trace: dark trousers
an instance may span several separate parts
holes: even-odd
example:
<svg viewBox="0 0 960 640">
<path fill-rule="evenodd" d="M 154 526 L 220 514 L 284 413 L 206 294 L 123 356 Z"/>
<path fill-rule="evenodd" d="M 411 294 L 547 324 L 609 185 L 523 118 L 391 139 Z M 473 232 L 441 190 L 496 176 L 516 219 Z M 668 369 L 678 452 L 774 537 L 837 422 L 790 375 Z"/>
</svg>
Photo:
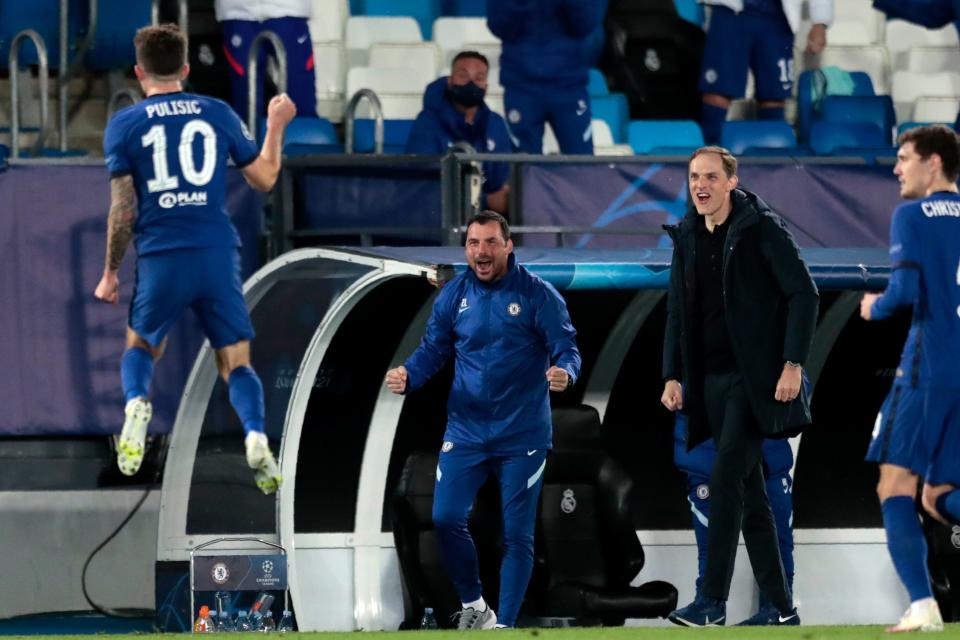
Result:
<svg viewBox="0 0 960 640">
<path fill-rule="evenodd" d="M 761 453 L 763 438 L 748 399 L 743 380 L 738 372 L 707 374 L 704 381 L 704 397 L 712 434 L 717 445 L 717 456 L 709 481 L 711 509 L 708 533 L 707 560 L 702 586 L 702 595 L 724 600 L 728 598 L 741 527 L 754 574 L 763 596 L 784 612 L 794 608 L 779 550 L 777 532 L 764 484 Z"/>
</svg>

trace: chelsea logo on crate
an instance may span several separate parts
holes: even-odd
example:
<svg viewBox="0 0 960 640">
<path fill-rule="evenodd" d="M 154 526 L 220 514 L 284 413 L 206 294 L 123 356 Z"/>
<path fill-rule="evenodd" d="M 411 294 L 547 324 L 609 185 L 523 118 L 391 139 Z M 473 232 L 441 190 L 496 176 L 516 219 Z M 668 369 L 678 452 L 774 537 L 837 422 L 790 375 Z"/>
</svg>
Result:
<svg viewBox="0 0 960 640">
<path fill-rule="evenodd" d="M 521 307 L 519 303 L 515 302 L 509 304 L 507 309 L 509 314 L 512 316 L 518 316 L 521 311 Z"/>
<path fill-rule="evenodd" d="M 211 569 L 211 576 L 214 582 L 218 584 L 224 584 L 230 579 L 230 573 L 229 569 L 225 563 L 217 562 Z"/>
</svg>

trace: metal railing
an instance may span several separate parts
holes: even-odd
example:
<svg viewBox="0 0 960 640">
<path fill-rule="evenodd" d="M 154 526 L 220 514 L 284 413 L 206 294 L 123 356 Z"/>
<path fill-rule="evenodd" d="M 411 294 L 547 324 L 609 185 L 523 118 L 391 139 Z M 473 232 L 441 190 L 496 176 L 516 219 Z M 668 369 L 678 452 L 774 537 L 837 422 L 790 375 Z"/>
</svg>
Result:
<svg viewBox="0 0 960 640">
<path fill-rule="evenodd" d="M 259 33 L 251 43 L 247 61 L 248 90 L 247 95 L 247 122 L 251 135 L 256 136 L 257 98 L 259 77 L 258 60 L 260 49 L 264 42 L 268 42 L 273 46 L 277 61 L 279 78 L 277 84 L 278 91 L 282 93 L 286 92 L 287 84 L 287 71 L 288 67 L 287 56 L 284 44 L 275 32 L 267 30 Z"/>
<path fill-rule="evenodd" d="M 383 153 L 384 143 L 384 116 L 382 106 L 378 96 L 371 88 L 360 88 L 351 98 L 345 110 L 345 151 L 348 155 L 354 152 L 354 139 L 355 117 L 356 110 L 362 100 L 366 99 L 369 103 L 374 116 L 374 152 L 377 156 Z"/>
<path fill-rule="evenodd" d="M 180 31 L 187 35 L 188 32 L 188 5 L 187 0 L 178 0 L 178 18 L 177 23 Z M 152 0 L 151 9 L 151 24 L 155 26 L 159 24 L 159 11 L 160 0 Z"/>
<path fill-rule="evenodd" d="M 19 155 L 20 140 L 19 54 L 21 43 L 28 39 L 32 41 L 37 51 L 39 69 L 38 74 L 40 109 L 40 128 L 33 152 L 38 153 L 42 146 L 47 129 L 49 106 L 48 81 L 48 52 L 42 37 L 35 30 L 27 29 L 18 33 L 12 41 L 8 57 L 8 66 L 10 71 L 11 131 L 11 156 L 16 159 Z"/>
</svg>

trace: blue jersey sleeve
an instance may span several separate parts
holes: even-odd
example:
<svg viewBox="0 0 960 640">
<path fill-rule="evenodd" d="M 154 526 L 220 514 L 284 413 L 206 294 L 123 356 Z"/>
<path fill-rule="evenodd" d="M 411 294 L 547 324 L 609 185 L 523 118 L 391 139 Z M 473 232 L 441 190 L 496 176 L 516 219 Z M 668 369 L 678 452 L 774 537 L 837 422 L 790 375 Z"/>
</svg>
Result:
<svg viewBox="0 0 960 640">
<path fill-rule="evenodd" d="M 124 121 L 120 116 L 115 116 L 109 122 L 104 133 L 103 143 L 105 162 L 110 175 L 115 177 L 132 173 L 131 164 L 124 145 L 127 129 L 124 125 Z"/>
<path fill-rule="evenodd" d="M 419 346 L 404 364 L 408 374 L 408 381 L 405 393 L 409 393 L 421 386 L 442 368 L 449 358 L 455 353 L 455 337 L 453 329 L 453 316 L 451 312 L 451 293 L 454 288 L 448 283 L 440 293 L 434 303 L 425 333 Z"/>
<path fill-rule="evenodd" d="M 252 134 L 233 109 L 225 107 L 225 124 L 224 129 L 226 133 L 228 150 L 231 157 L 238 168 L 242 168 L 253 162 L 259 156 L 259 150 Z"/>
<path fill-rule="evenodd" d="M 891 226 L 890 252 L 892 271 L 888 285 L 883 295 L 874 302 L 871 309 L 871 318 L 877 320 L 892 316 L 900 307 L 912 306 L 918 298 L 921 260 L 920 254 L 921 246 L 910 214 L 912 205 L 902 205 L 895 210 Z"/>
<path fill-rule="evenodd" d="M 576 331 L 571 322 L 567 308 L 563 299 L 553 286 L 546 282 L 542 282 L 543 293 L 541 302 L 537 307 L 536 323 L 545 339 L 550 355 L 550 363 L 565 370 L 571 378 L 570 385 L 574 384 L 579 377 L 581 365 L 581 358 L 575 339 Z"/>
</svg>

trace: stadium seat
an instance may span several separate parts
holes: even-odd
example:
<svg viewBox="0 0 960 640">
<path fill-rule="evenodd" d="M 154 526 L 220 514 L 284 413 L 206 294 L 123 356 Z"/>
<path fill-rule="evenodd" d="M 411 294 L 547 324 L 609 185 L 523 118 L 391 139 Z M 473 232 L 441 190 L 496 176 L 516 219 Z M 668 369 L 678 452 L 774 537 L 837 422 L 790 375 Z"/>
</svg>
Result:
<svg viewBox="0 0 960 640">
<path fill-rule="evenodd" d="M 797 147 L 797 141 L 792 128 L 787 122 L 779 121 L 745 120 L 747 121 L 729 121 L 724 123 L 721 134 L 721 145 L 729 150 L 735 155 L 748 154 L 755 149 L 774 149 L 781 150 L 786 155 Z"/>
<path fill-rule="evenodd" d="M 703 135 L 698 123 L 694 121 L 670 120 L 635 120 L 628 123 L 628 142 L 636 154 L 651 154 L 661 152 L 665 149 L 675 150 L 686 149 L 692 150 L 704 145 Z"/>
<path fill-rule="evenodd" d="M 414 120 L 410 119 L 399 120 L 393 119 L 384 120 L 384 142 L 383 153 L 399 154 L 404 152 Z M 372 153 L 375 149 L 375 121 L 371 119 L 357 119 L 354 123 L 353 148 L 354 153 Z"/>
<path fill-rule="evenodd" d="M 872 25 L 859 20 L 850 19 L 834 21 L 827 31 L 827 40 L 831 45 L 842 46 L 862 46 L 876 43 L 877 36 Z"/>
<path fill-rule="evenodd" d="M 820 67 L 836 66 L 847 71 L 861 71 L 867 73 L 877 94 L 884 94 L 889 93 L 891 71 L 888 52 L 885 46 L 881 45 L 851 46 L 836 46 L 830 43 L 820 55 Z"/>
<path fill-rule="evenodd" d="M 98 21 L 94 39 L 85 57 L 86 64 L 92 69 L 99 71 L 118 69 L 126 70 L 136 62 L 136 55 L 133 43 L 133 38 L 139 28 L 151 22 L 151 0 L 89 0 L 98 2 L 98 13 L 101 17 Z"/>
<path fill-rule="evenodd" d="M 818 119 L 827 122 L 869 122 L 876 125 L 887 134 L 887 144 L 891 142 L 890 137 L 895 126 L 896 122 L 892 100 L 889 96 L 828 96 L 822 101 Z"/>
<path fill-rule="evenodd" d="M 897 138 L 904 132 L 913 128 L 934 124 L 941 124 L 953 128 L 953 122 L 931 122 L 911 121 L 901 123 L 897 127 Z"/>
<path fill-rule="evenodd" d="M 311 17 L 308 24 L 312 39 L 314 43 L 337 41 L 342 41 L 344 37 L 344 26 L 350 11 L 347 0 L 313 0 Z"/>
<path fill-rule="evenodd" d="M 339 143 L 335 130 L 331 122 L 323 118 L 295 117 L 287 127 L 284 137 L 283 151 L 285 155 L 290 156 L 313 154 L 343 153 L 343 145 Z"/>
<path fill-rule="evenodd" d="M 635 587 L 630 585 L 643 568 L 645 559 L 631 511 L 633 480 L 604 449 L 599 415 L 593 407 L 580 405 L 553 409 L 554 446 L 543 476 L 542 498 L 538 507 L 538 543 L 535 548 L 535 566 L 538 573 L 531 582 L 525 602 L 525 611 L 532 615 L 574 618 L 574 626 L 599 622 L 606 626 L 623 625 L 625 618 L 662 618 L 676 606 L 678 593 L 672 584 L 661 581 L 647 582 Z"/>
<path fill-rule="evenodd" d="M 620 93 L 590 97 L 590 102 L 592 118 L 607 121 L 616 143 L 623 143 L 626 139 L 626 125 L 629 120 L 629 106 L 625 95 Z"/>
<path fill-rule="evenodd" d="M 461 50 L 468 50 L 477 52 L 486 57 L 491 67 L 499 67 L 502 48 L 500 42 L 468 42 L 463 43 Z M 449 50 L 445 52 L 441 52 L 441 56 L 447 66 L 452 65 L 452 60 L 459 51 Z"/>
<path fill-rule="evenodd" d="M 798 139 L 801 144 L 806 144 L 809 139 L 810 125 L 818 114 L 819 102 L 815 102 L 815 93 L 819 94 L 825 91 L 829 95 L 829 87 L 825 85 L 822 79 L 823 75 L 816 70 L 807 70 L 800 74 L 797 84 L 797 127 Z M 866 96 L 875 95 L 872 81 L 867 73 L 853 70 L 850 74 L 854 84 L 852 96 Z M 816 83 L 817 92 L 813 91 Z"/>
<path fill-rule="evenodd" d="M 482 17 L 486 15 L 486 0 L 453 0 L 448 3 L 452 6 L 445 13 L 448 15 L 464 17 Z"/>
<path fill-rule="evenodd" d="M 893 72 L 907 70 L 909 51 L 915 47 L 951 47 L 956 50 L 960 43 L 956 30 L 953 25 L 946 26 L 940 29 L 929 29 L 901 20 L 889 20 L 886 24 L 884 41 L 890 53 Z"/>
<path fill-rule="evenodd" d="M 438 77 L 438 51 L 434 43 L 430 42 L 421 43 L 376 43 L 370 46 L 368 57 L 368 66 L 376 68 L 383 68 L 404 67 L 414 71 L 417 78 L 416 84 L 407 90 L 421 90 L 430 82 Z"/>
<path fill-rule="evenodd" d="M 891 92 L 897 116 L 897 121 L 916 120 L 913 114 L 913 104 L 919 97 L 945 97 L 950 98 L 960 96 L 960 76 L 954 73 L 946 72 L 925 73 L 913 71 L 896 71 L 893 75 Z"/>
<path fill-rule="evenodd" d="M 502 96 L 504 93 L 504 89 L 499 80 L 500 74 L 500 70 L 498 66 L 491 66 L 488 71 L 487 80 L 488 78 L 487 95 L 493 95 Z"/>
<path fill-rule="evenodd" d="M 679 16 L 683 19 L 701 28 L 705 25 L 705 13 L 702 5 L 695 0 L 674 0 L 675 7 Z"/>
<path fill-rule="evenodd" d="M 869 33 L 873 34 L 873 42 L 882 42 L 883 28 L 886 18 L 885 14 L 873 8 L 872 0 L 844 0 L 833 3 L 834 21 L 849 22 L 859 22 L 866 25 Z M 802 39 L 796 42 L 805 42 L 807 38 Z M 830 34 L 828 34 L 828 43 L 830 43 Z"/>
<path fill-rule="evenodd" d="M 346 86 L 345 51 L 340 41 L 314 43 L 315 75 L 318 116 L 327 118 L 334 122 L 342 120 Z"/>
<path fill-rule="evenodd" d="M 914 103 L 912 114 L 912 120 L 922 122 L 948 122 L 953 123 L 960 108 L 960 97 L 945 98 L 924 96 L 918 98 Z"/>
<path fill-rule="evenodd" d="M 606 79 L 602 72 L 598 69 L 592 68 L 589 70 L 588 81 L 588 95 L 592 97 L 609 95 L 609 90 Z"/>
<path fill-rule="evenodd" d="M 377 95 L 380 101 L 384 117 L 388 119 L 414 119 L 422 108 L 424 86 L 420 81 L 417 71 L 403 67 L 386 68 L 356 67 L 349 70 L 347 77 L 346 97 L 347 103 L 359 89 L 365 88 L 373 90 Z M 363 100 L 359 105 L 355 115 L 358 119 L 374 117 L 368 101 Z"/>
<path fill-rule="evenodd" d="M 831 122 L 815 121 L 811 127 L 810 146 L 817 155 L 860 155 L 880 149 L 891 149 L 889 135 L 884 133 L 879 126 L 871 123 L 857 122 Z"/>
<path fill-rule="evenodd" d="M 426 40 L 430 39 L 433 22 L 440 15 L 440 5 L 439 0 L 403 0 L 399 2 L 395 0 L 365 0 L 364 9 L 364 14 L 370 16 L 409 16 L 415 19 L 420 27 L 422 36 Z"/>
<path fill-rule="evenodd" d="M 8 69 L 8 58 L 10 50 L 10 44 L 15 36 L 24 29 L 33 29 L 42 37 L 47 51 L 49 69 L 59 68 L 59 0 L 30 0 L 28 1 L 10 1 L 0 2 L 0 69 Z M 68 8 L 69 29 L 69 40 L 71 52 L 75 46 L 87 19 L 87 6 L 84 0 L 69 0 Z M 38 60 L 34 46 L 28 41 L 21 45 L 19 61 L 23 65 L 36 65 Z"/>
<path fill-rule="evenodd" d="M 907 71 L 936 72 L 942 71 L 960 73 L 960 50 L 956 47 L 913 47 L 907 53 Z"/>
<path fill-rule="evenodd" d="M 415 20 L 409 16 L 399 17 L 384 17 L 352 16 L 346 21 L 345 34 L 345 44 L 349 67 L 366 66 L 368 61 L 368 53 L 370 45 L 377 43 L 414 43 L 423 41 L 419 26 Z"/>
<path fill-rule="evenodd" d="M 442 65 L 449 67 L 453 57 L 469 43 L 474 47 L 495 45 L 499 47 L 500 41 L 487 27 L 486 18 L 474 17 L 440 17 L 433 24 L 433 39 L 440 50 Z M 490 60 L 491 66 L 499 66 L 499 60 Z"/>
</svg>

